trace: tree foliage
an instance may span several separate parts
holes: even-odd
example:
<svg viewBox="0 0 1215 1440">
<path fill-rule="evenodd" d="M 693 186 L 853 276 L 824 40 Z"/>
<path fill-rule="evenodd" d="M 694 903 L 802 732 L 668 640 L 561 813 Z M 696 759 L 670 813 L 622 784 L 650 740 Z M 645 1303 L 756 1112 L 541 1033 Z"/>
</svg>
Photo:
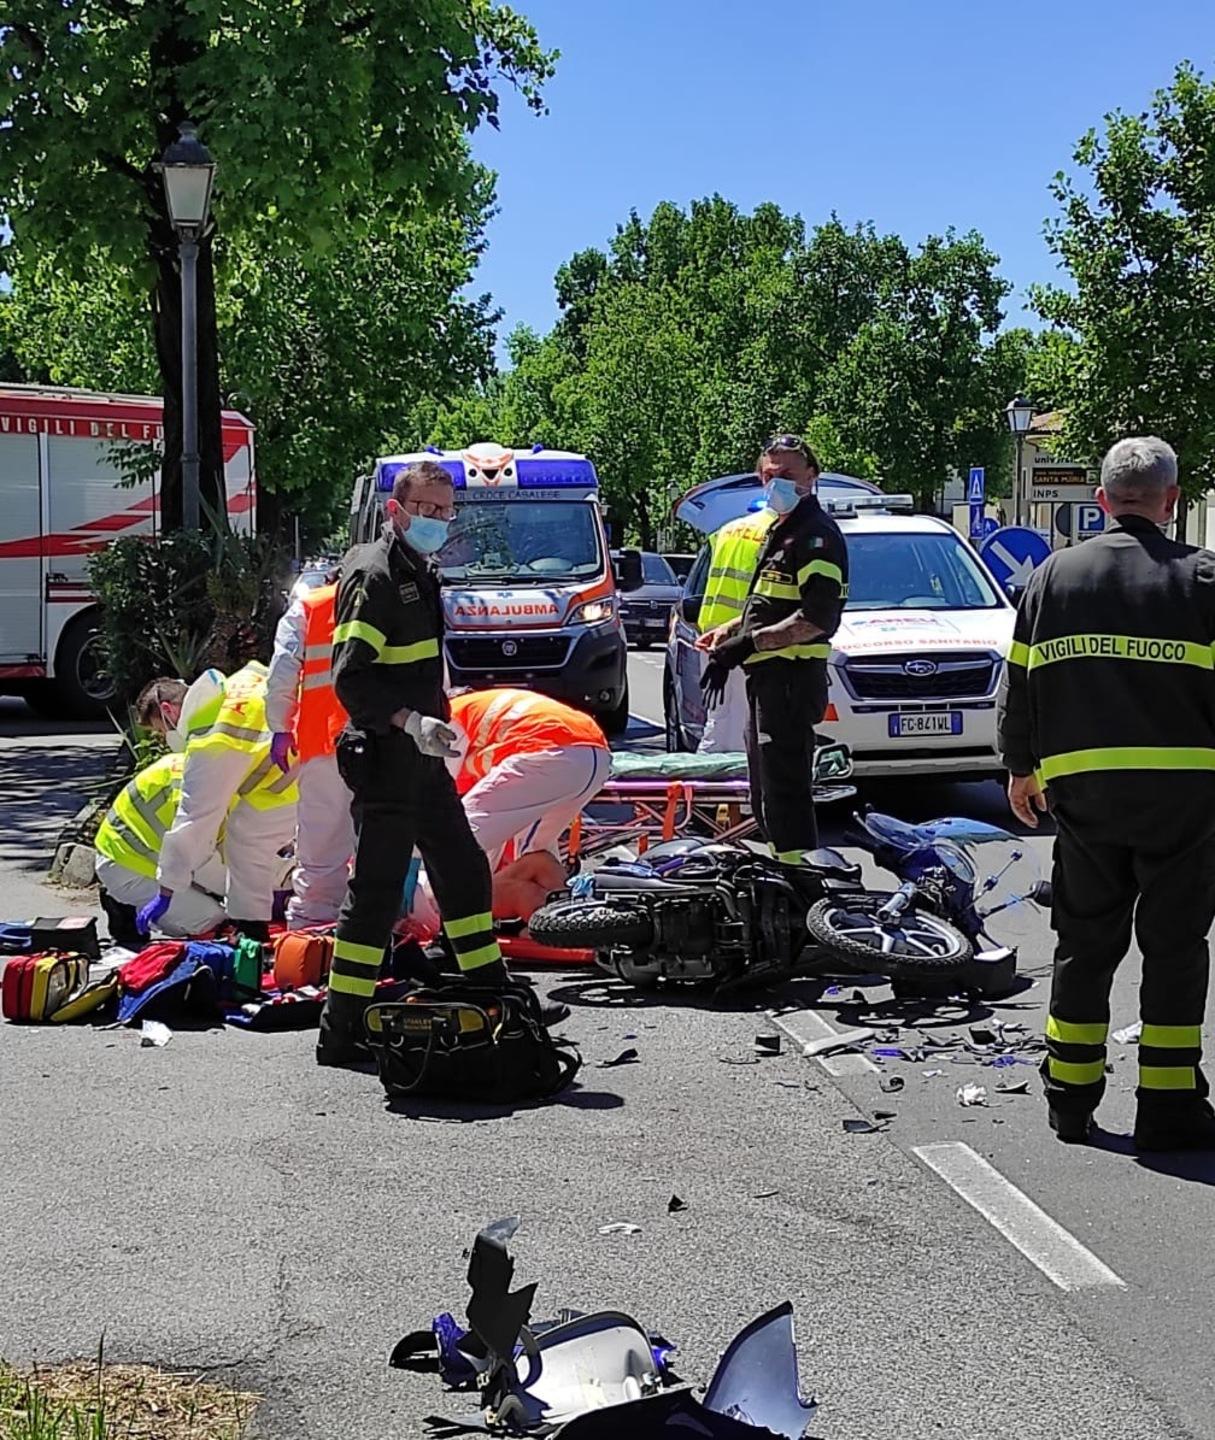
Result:
<svg viewBox="0 0 1215 1440">
<path fill-rule="evenodd" d="M 928 500 L 952 474 L 973 463 L 1002 464 L 1007 444 L 1002 408 L 1022 381 L 1028 341 L 995 335 L 1008 285 L 995 273 L 996 259 L 976 235 L 931 237 L 916 250 L 867 226 L 846 227 L 835 216 L 808 232 L 802 219 L 765 203 L 748 215 L 717 195 L 684 209 L 662 203 L 647 221 L 632 213 L 606 250 L 582 250 L 560 268 L 554 281 L 561 317 L 547 337 L 516 331 L 508 370 L 435 414 L 430 438 L 446 445 L 487 437 L 523 446 L 537 439 L 586 451 L 595 457 L 613 512 L 647 545 L 665 522 L 670 500 L 694 481 L 752 467 L 763 440 L 780 429 L 807 433 L 826 467 L 875 478 Z"/>
<path fill-rule="evenodd" d="M 0 274 L 52 254 L 64 284 L 90 285 L 99 269 L 117 281 L 120 306 L 151 296 L 157 364 L 165 400 L 166 457 L 162 510 L 170 528 L 180 511 L 180 290 L 174 241 L 155 164 L 183 120 L 194 120 L 219 163 L 213 212 L 230 246 L 221 261 L 253 252 L 274 272 L 245 303 L 277 310 L 288 324 L 295 319 L 290 286 L 306 281 L 318 257 L 347 256 L 352 244 L 400 259 L 388 216 L 406 224 L 427 215 L 464 215 L 483 198 L 484 175 L 470 160 L 465 137 L 482 122 L 497 123 L 498 87 L 513 84 L 533 107 L 553 64 L 524 18 L 493 0 L 211 0 L 78 0 L 57 7 L 40 0 L 9 0 L 0 32 L 0 212 L 11 227 L 11 241 L 0 252 Z M 199 260 L 199 397 L 203 499 L 222 505 L 217 295 L 211 237 L 206 237 Z M 409 267 L 413 279 L 426 274 L 423 260 Z M 295 360 L 302 342 L 291 336 Z"/>
<path fill-rule="evenodd" d="M 1059 330 L 1067 361 L 1057 371 L 1065 417 L 1063 444 L 1070 454 L 1095 462 L 1114 439 L 1129 433 L 1158 433 L 1177 448 L 1186 493 L 1194 495 L 1215 484 L 1215 165 L 1215 89 L 1192 66 L 1181 65 L 1170 87 L 1157 93 L 1147 111 L 1134 116 L 1116 112 L 1106 117 L 1103 133 L 1092 130 L 1079 141 L 1072 158 L 1084 176 L 1057 175 L 1052 191 L 1061 213 L 1047 228 L 1048 242 L 1070 278 L 1070 286 L 1042 286 L 1035 291 L 1036 308 Z"/>
<path fill-rule="evenodd" d="M 471 199 L 402 221 L 386 206 L 321 257 L 279 252 L 273 225 L 219 240 L 218 335 L 225 358 L 225 401 L 254 420 L 263 528 L 272 529 L 272 507 L 300 515 L 305 539 L 322 540 L 347 508 L 353 479 L 424 396 L 457 392 L 490 370 L 493 315 L 486 302 L 461 295 L 473 273 L 489 180 Z M 10 348 L 16 362 L 53 383 L 141 393 L 157 388 L 158 372 L 145 299 L 114 262 L 97 250 L 90 258 L 87 283 L 77 280 L 54 253 L 14 265 L 14 290 L 0 301 L 0 349 Z"/>
</svg>

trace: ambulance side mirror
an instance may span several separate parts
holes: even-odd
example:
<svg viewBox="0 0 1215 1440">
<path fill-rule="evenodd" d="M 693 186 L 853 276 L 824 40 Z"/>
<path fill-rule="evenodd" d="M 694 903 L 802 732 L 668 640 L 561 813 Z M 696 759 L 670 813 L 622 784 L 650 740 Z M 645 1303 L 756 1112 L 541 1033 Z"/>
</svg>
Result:
<svg viewBox="0 0 1215 1440">
<path fill-rule="evenodd" d="M 703 595 L 684 594 L 679 603 L 680 612 L 684 621 L 690 625 L 697 625 L 703 600 Z"/>
<path fill-rule="evenodd" d="M 644 585 L 641 552 L 635 549 L 625 549 L 620 551 L 616 567 L 617 575 L 617 587 L 623 593 L 636 591 Z"/>
</svg>

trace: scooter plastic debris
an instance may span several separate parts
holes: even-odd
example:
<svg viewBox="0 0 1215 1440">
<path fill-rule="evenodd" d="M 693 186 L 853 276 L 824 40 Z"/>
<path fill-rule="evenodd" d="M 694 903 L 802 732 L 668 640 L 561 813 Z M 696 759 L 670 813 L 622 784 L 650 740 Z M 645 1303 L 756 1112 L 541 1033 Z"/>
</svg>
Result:
<svg viewBox="0 0 1215 1440">
<path fill-rule="evenodd" d="M 687 1389 L 674 1389 L 670 1363 L 675 1347 L 621 1312 L 564 1312 L 552 1322 L 534 1323 L 530 1319 L 536 1285 L 510 1291 L 515 1265 L 505 1246 L 520 1224 L 514 1217 L 496 1222 L 479 1233 L 470 1253 L 467 1332 L 448 1313 L 436 1317 L 430 1328 L 402 1338 L 389 1361 L 396 1368 L 434 1368 L 448 1385 L 463 1389 L 479 1383 L 481 1408 L 476 1415 L 427 1420 L 432 1436 L 476 1432 L 501 1435 L 560 1436 L 564 1440 L 648 1440 L 652 1437 L 701 1437 L 705 1440 L 802 1440 L 817 1407 L 800 1396 L 791 1306 L 784 1303 L 748 1325 L 725 1350 L 702 1402 Z"/>
</svg>

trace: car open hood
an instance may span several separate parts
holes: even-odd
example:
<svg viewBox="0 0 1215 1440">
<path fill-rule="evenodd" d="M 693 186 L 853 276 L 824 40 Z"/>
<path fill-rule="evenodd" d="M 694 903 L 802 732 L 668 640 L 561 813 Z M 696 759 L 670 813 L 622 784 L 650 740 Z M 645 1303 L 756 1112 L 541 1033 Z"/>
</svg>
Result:
<svg viewBox="0 0 1215 1440">
<path fill-rule="evenodd" d="M 884 610 L 845 612 L 840 627 L 833 639 L 833 649 L 848 655 L 896 651 L 957 649 L 962 650 L 989 649 L 1005 654 L 1012 638 L 1015 614 L 1011 607 L 987 610 L 934 612 L 928 611 Z"/>
</svg>

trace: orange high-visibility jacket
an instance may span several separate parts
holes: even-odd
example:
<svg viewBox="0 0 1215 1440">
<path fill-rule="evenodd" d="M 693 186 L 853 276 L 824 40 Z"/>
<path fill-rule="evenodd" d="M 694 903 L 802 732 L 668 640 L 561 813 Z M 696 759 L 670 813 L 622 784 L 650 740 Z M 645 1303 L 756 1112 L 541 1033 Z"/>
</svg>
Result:
<svg viewBox="0 0 1215 1440">
<path fill-rule="evenodd" d="M 592 717 L 547 695 L 511 688 L 493 688 L 454 696 L 451 702 L 452 718 L 466 733 L 470 744 L 455 783 L 462 795 L 500 763 L 515 756 L 581 745 L 609 749 L 604 732 Z"/>
<path fill-rule="evenodd" d="M 336 741 L 348 718 L 336 695 L 333 684 L 332 653 L 337 585 L 327 585 L 309 592 L 302 600 L 305 616 L 305 644 L 296 727 L 296 748 L 301 762 L 334 753 Z"/>
</svg>

